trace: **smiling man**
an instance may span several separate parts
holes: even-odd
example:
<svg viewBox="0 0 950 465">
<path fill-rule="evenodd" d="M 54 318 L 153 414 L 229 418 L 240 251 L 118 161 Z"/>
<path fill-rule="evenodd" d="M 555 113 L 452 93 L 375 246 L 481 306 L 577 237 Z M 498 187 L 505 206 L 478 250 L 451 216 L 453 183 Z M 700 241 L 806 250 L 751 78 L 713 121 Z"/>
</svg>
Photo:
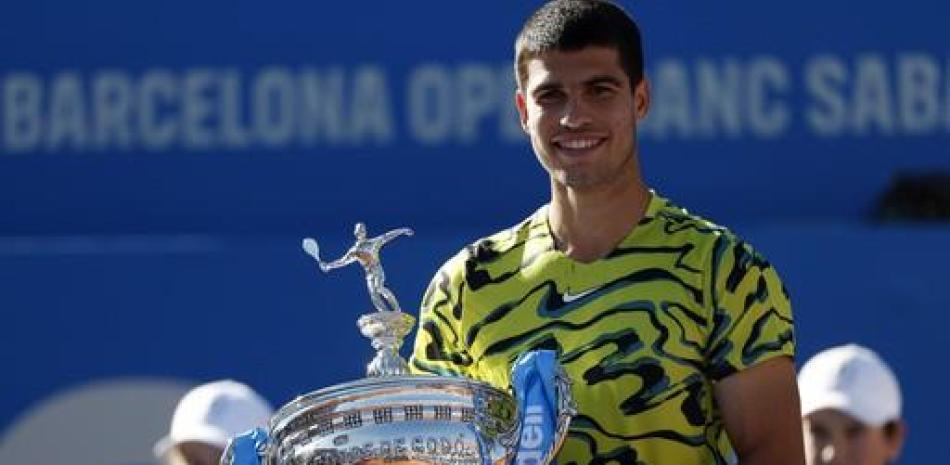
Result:
<svg viewBox="0 0 950 465">
<path fill-rule="evenodd" d="M 638 26 L 621 8 L 607 1 L 562 0 L 546 3 L 527 20 L 515 43 L 516 103 L 523 128 L 550 180 L 551 200 L 518 225 L 473 243 L 447 262 L 436 274 L 423 300 L 420 323 L 411 364 L 415 372 L 472 377 L 508 389 L 510 368 L 520 353 L 535 349 L 552 349 L 574 382 L 572 389 L 579 408 L 558 458 L 560 465 L 610 462 L 678 465 L 731 463 L 780 465 L 804 463 L 797 388 L 792 358 L 795 348 L 791 309 L 786 292 L 771 264 L 728 230 L 687 212 L 648 187 L 641 174 L 636 128 L 651 107 Z"/>
</svg>

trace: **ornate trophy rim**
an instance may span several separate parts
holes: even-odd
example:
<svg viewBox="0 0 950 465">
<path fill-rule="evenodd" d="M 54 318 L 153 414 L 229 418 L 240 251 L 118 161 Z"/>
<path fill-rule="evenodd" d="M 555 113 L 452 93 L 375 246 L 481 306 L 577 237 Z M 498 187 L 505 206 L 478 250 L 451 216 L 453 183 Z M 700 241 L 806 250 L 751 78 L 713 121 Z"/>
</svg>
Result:
<svg viewBox="0 0 950 465">
<path fill-rule="evenodd" d="M 390 389 L 405 390 L 408 385 L 416 389 L 463 394 L 467 392 L 478 392 L 488 396 L 509 399 L 514 406 L 514 397 L 509 393 L 484 382 L 468 378 L 447 376 L 407 374 L 409 375 L 364 378 L 327 387 L 301 395 L 284 405 L 271 417 L 268 427 L 271 432 L 281 431 L 296 419 L 314 409 L 345 402 L 368 392 Z"/>
</svg>

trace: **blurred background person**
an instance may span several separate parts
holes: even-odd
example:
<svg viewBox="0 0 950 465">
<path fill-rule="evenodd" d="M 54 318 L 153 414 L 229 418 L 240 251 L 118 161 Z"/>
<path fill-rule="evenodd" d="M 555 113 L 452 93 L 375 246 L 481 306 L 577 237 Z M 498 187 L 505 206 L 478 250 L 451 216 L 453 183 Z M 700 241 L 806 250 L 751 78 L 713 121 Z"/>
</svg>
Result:
<svg viewBox="0 0 950 465">
<path fill-rule="evenodd" d="M 172 417 L 169 434 L 157 442 L 154 447 L 155 456 L 163 465 L 217 465 L 229 439 L 234 436 L 256 427 L 265 427 L 273 412 L 271 405 L 262 397 L 247 385 L 231 380 L 222 380 L 199 385 L 182 397 L 177 406 Z"/>
<path fill-rule="evenodd" d="M 903 445 L 907 428 L 901 417 L 901 392 L 896 376 L 884 361 L 872 350 L 855 344 L 850 344 L 823 350 L 807 361 L 800 371 L 798 378 L 801 400 L 807 465 L 825 464 L 848 465 L 881 465 L 895 463 Z"/>
</svg>

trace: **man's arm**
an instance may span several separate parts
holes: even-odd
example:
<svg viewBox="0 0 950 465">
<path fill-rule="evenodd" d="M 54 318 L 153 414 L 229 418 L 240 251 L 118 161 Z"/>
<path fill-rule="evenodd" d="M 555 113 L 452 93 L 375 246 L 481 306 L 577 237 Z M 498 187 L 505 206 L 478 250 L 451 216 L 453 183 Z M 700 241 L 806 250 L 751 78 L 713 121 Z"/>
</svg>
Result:
<svg viewBox="0 0 950 465">
<path fill-rule="evenodd" d="M 793 361 L 795 341 L 791 304 L 786 290 L 773 266 L 749 245 L 733 237 L 723 236 L 713 255 L 713 281 L 710 299 L 713 309 L 708 350 L 709 375 L 715 386 L 714 391 L 724 426 L 741 464 L 802 465 L 804 456 L 799 401 Z"/>
<path fill-rule="evenodd" d="M 799 399 L 794 365 L 790 357 L 777 357 L 733 374 L 717 382 L 715 386 L 715 395 L 721 411 L 725 428 L 738 456 L 740 465 L 800 465 L 805 464 Z"/>
</svg>

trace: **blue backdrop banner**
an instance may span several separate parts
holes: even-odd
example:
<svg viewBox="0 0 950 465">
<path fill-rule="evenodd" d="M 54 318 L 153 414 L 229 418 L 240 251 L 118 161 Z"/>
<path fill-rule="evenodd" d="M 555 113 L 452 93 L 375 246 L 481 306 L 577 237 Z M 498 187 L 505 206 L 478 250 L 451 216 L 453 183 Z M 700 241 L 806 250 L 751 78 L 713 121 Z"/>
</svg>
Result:
<svg viewBox="0 0 950 465">
<path fill-rule="evenodd" d="M 534 2 L 485 1 L 466 6 L 450 2 L 401 3 L 381 2 L 282 2 L 279 6 L 250 1 L 170 2 L 142 5 L 106 0 L 89 4 L 44 0 L 8 4 L 0 17 L 0 194 L 0 231 L 10 234 L 145 232 L 275 232 L 352 223 L 352 210 L 369 220 L 443 226 L 491 226 L 513 222 L 545 198 L 546 185 L 518 125 L 513 106 L 512 40 Z M 863 216 L 895 172 L 949 167 L 950 103 L 949 7 L 944 2 L 915 0 L 895 9 L 890 2 L 873 1 L 855 5 L 812 1 L 781 5 L 742 0 L 719 4 L 691 0 L 673 4 L 624 2 L 642 23 L 654 104 L 640 131 L 646 175 L 668 195 L 716 219 L 834 218 Z"/>
<path fill-rule="evenodd" d="M 0 339 L 0 463 L 149 464 L 150 441 L 163 435 L 175 399 L 192 382 L 230 376 L 249 382 L 277 404 L 309 390 L 361 376 L 372 351 L 354 327 L 357 316 L 371 310 L 358 269 L 318 277 L 315 265 L 299 248 L 300 237 L 316 236 L 329 257 L 350 245 L 353 223 L 365 220 L 372 234 L 407 225 L 418 233 L 384 251 L 389 280 L 407 311 L 414 308 L 435 268 L 468 241 L 521 220 L 548 199 L 548 183 L 519 125 L 513 105 L 512 42 L 524 19 L 540 2 L 344 2 L 219 0 L 158 2 L 33 0 L 0 5 L 0 311 L 6 319 Z M 933 375 L 950 305 L 943 290 L 949 231 L 945 228 L 872 228 L 861 222 L 897 173 L 950 170 L 950 4 L 936 0 L 841 2 L 682 1 L 622 3 L 639 19 L 644 37 L 653 105 L 639 132 L 642 164 L 650 185 L 690 210 L 735 228 L 776 264 L 793 296 L 802 359 L 829 344 L 857 341 L 881 351 L 903 381 L 911 430 L 905 463 L 935 463 L 949 456 L 941 388 Z"/>
</svg>

